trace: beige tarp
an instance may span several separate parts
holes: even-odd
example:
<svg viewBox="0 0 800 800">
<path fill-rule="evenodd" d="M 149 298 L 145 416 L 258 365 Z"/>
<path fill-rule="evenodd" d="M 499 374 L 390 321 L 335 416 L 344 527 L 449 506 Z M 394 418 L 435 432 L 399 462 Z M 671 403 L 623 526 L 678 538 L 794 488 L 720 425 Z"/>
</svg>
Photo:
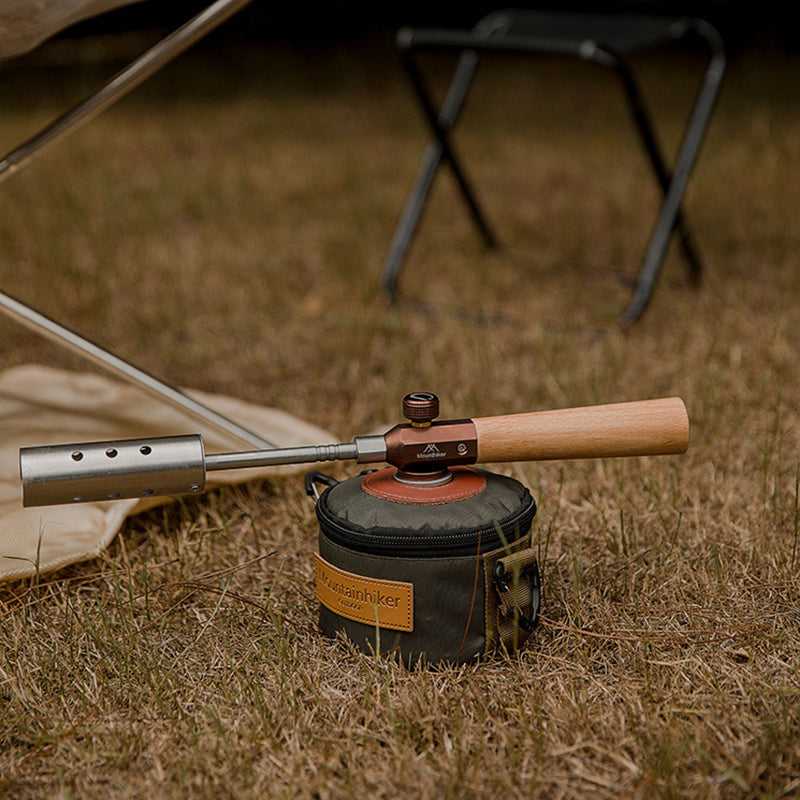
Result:
<svg viewBox="0 0 800 800">
<path fill-rule="evenodd" d="M 109 544 L 129 516 L 165 500 L 126 500 L 41 508 L 22 508 L 18 461 L 20 447 L 202 432 L 207 453 L 249 449 L 217 432 L 209 430 L 171 405 L 164 404 L 135 388 L 96 374 L 70 372 L 34 365 L 25 365 L 0 372 L 0 581 L 34 575 L 37 563 L 41 573 L 96 556 Z M 190 395 L 278 446 L 322 444 L 334 441 L 329 433 L 279 410 L 265 408 L 229 397 L 190 391 Z M 297 473 L 305 466 L 209 472 L 207 486 L 211 487 L 280 474 Z"/>
</svg>

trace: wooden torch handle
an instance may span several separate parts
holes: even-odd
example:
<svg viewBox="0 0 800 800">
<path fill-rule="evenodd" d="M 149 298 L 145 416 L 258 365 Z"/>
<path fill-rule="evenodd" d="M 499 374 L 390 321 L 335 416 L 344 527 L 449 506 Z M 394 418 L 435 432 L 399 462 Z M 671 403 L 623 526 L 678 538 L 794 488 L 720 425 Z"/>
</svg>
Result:
<svg viewBox="0 0 800 800">
<path fill-rule="evenodd" d="M 504 462 L 532 460 L 570 459 L 673 454 L 685 452 L 689 442 L 689 422 L 685 405 L 679 397 L 576 408 L 479 418 L 473 420 L 478 436 L 478 463 Z"/>
</svg>

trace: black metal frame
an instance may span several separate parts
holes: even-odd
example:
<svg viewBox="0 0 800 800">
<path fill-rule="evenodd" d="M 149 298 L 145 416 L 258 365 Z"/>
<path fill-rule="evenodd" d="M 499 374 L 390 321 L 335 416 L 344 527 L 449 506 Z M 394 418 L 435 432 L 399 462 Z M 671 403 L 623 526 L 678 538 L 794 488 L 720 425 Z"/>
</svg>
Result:
<svg viewBox="0 0 800 800">
<path fill-rule="evenodd" d="M 492 53 L 572 56 L 613 70 L 621 82 L 633 117 L 664 198 L 638 277 L 632 300 L 619 322 L 629 325 L 641 316 L 650 300 L 671 235 L 676 229 L 692 281 L 698 283 L 702 265 L 681 210 L 682 199 L 703 138 L 724 76 L 726 58 L 721 35 L 708 21 L 690 18 L 669 18 L 641 15 L 616 15 L 509 10 L 491 13 L 469 31 L 403 28 L 396 36 L 401 58 L 435 138 L 426 150 L 384 262 L 382 285 L 393 301 L 398 298 L 397 279 L 422 213 L 436 173 L 443 160 L 448 164 L 472 218 L 487 246 L 496 247 L 496 239 L 453 147 L 451 136 L 471 85 L 480 55 Z M 691 113 L 672 172 L 667 169 L 637 82 L 621 55 L 645 48 L 676 44 L 690 37 L 699 37 L 708 45 L 709 61 Z M 442 107 L 437 111 L 416 57 L 423 52 L 459 52 L 460 56 Z"/>
</svg>

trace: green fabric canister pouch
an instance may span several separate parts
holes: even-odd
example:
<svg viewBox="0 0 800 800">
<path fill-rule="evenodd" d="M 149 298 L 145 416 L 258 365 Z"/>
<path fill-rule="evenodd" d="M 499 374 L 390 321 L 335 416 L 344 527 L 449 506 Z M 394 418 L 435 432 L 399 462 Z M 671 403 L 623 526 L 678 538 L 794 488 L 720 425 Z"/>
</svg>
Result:
<svg viewBox="0 0 800 800">
<path fill-rule="evenodd" d="M 527 488 L 513 478 L 469 467 L 453 467 L 445 483 L 409 483 L 400 481 L 391 467 L 338 482 L 316 471 L 306 475 L 306 491 L 317 498 L 316 512 L 319 524 L 319 551 L 316 558 L 316 587 L 322 632 L 330 638 L 342 633 L 366 652 L 395 652 L 405 663 L 461 663 L 480 658 L 499 646 L 513 651 L 525 641 L 538 622 L 541 587 L 539 571 L 531 541 L 531 528 L 537 505 Z M 324 492 L 317 494 L 317 484 L 326 484 Z"/>
</svg>

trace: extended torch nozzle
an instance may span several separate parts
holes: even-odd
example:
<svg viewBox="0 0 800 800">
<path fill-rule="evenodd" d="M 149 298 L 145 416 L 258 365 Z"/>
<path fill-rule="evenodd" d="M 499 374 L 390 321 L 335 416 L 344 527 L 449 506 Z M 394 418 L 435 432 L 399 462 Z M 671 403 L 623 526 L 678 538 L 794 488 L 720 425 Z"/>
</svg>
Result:
<svg viewBox="0 0 800 800">
<path fill-rule="evenodd" d="M 25 448 L 20 450 L 20 470 L 23 492 L 23 506 L 36 506 L 142 497 L 198 494 L 204 492 L 207 471 L 354 459 L 362 463 L 385 460 L 383 437 L 360 437 L 350 443 L 214 454 L 205 454 L 202 437 L 198 434 Z"/>
</svg>

